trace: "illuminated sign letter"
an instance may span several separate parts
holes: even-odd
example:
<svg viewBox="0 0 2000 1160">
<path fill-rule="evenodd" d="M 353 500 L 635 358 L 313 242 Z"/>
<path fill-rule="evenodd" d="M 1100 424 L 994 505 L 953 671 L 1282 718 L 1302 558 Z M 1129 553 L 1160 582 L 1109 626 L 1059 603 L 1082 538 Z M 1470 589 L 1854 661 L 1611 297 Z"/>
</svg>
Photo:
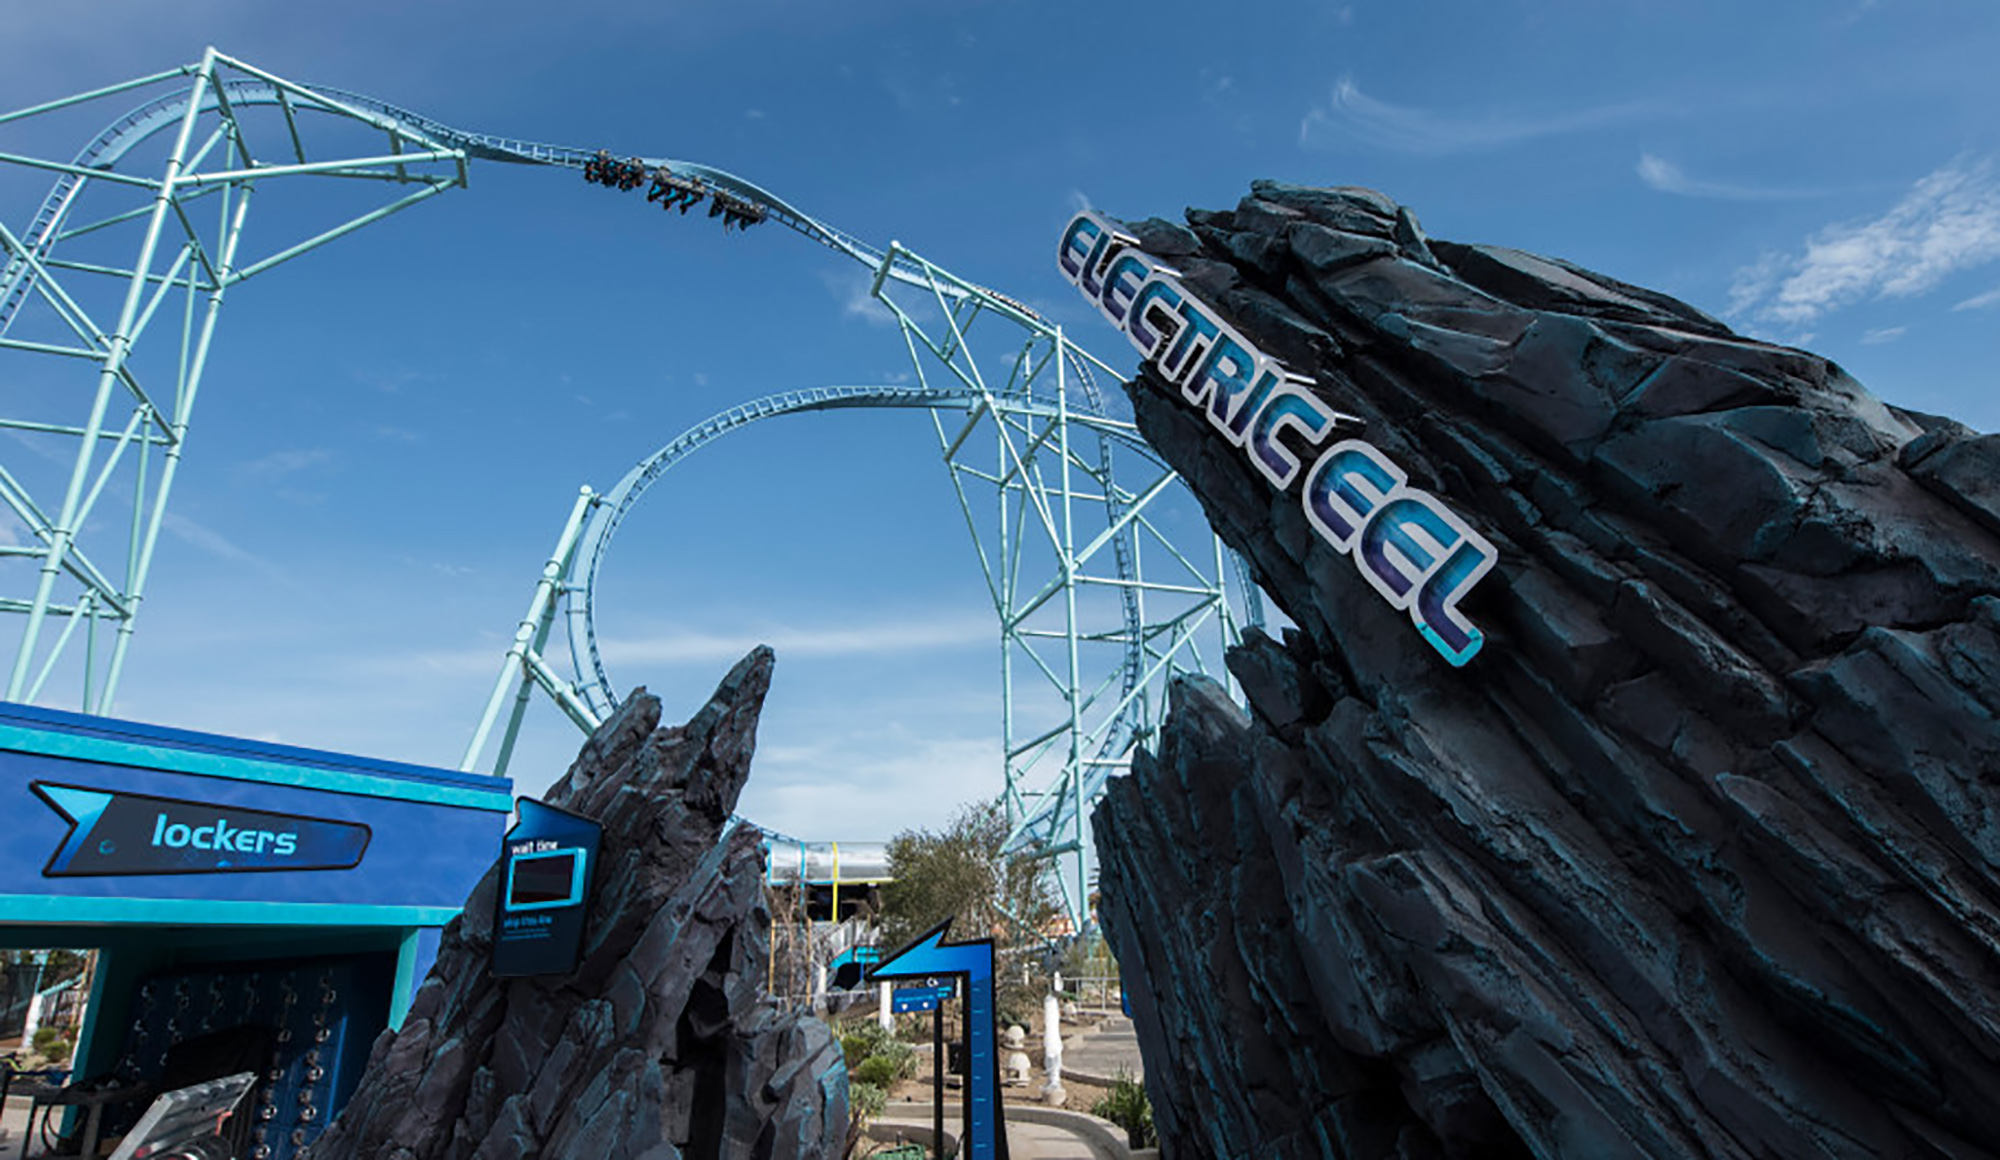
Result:
<svg viewBox="0 0 2000 1160">
<path fill-rule="evenodd" d="M 1181 327 L 1178 309 L 1184 299 L 1174 280 L 1155 271 L 1141 286 L 1135 295 L 1124 325 L 1129 339 L 1145 358 L 1154 361 L 1178 335 Z"/>
<path fill-rule="evenodd" d="M 1456 606 L 1459 599 L 1491 569 L 1498 557 L 1493 546 L 1469 530 L 1465 539 L 1439 569 L 1425 582 L 1411 611 L 1420 632 L 1453 666 L 1462 666 L 1483 647 L 1484 635 L 1458 612 Z"/>
<path fill-rule="evenodd" d="M 1181 285 L 1178 272 L 1157 263 L 1112 220 L 1087 210 L 1075 216 L 1063 233 L 1057 256 L 1060 269 L 1127 338 L 1161 377 L 1247 455 L 1254 469 L 1282 493 L 1301 474 L 1301 460 L 1280 438 L 1290 428 L 1316 448 L 1338 422 L 1355 420 L 1330 409 L 1312 389 L 1313 380 L 1292 374 Z M 1348 439 L 1324 450 L 1306 473 L 1301 502 L 1316 534 L 1353 560 L 1361 576 L 1395 608 L 1407 611 L 1425 640 L 1456 667 L 1480 651 L 1485 637 L 1456 610 L 1460 600 L 1497 562 L 1495 548 L 1429 493 L 1407 486 L 1407 475 L 1374 445 Z"/>
<path fill-rule="evenodd" d="M 1070 281 L 1075 284 L 1082 274 L 1083 264 L 1099 239 L 1109 231 L 1106 226 L 1093 215 L 1085 213 L 1074 218 L 1064 233 L 1058 254 L 1059 266 Z"/>
<path fill-rule="evenodd" d="M 1176 305 L 1176 313 L 1187 322 L 1170 350 L 1157 360 L 1160 369 L 1170 381 L 1181 383 L 1190 369 L 1198 365 L 1202 356 L 1220 332 L 1221 324 L 1209 315 L 1202 305 L 1188 297 Z"/>
<path fill-rule="evenodd" d="M 1121 232 L 1100 220 L 1101 230 L 1084 262 L 1076 283 L 1085 294 L 1093 299 L 1101 299 L 1107 267 L 1118 254 L 1137 247 L 1138 239 Z"/>
<path fill-rule="evenodd" d="M 1364 529 L 1358 553 L 1363 575 L 1395 608 L 1408 608 L 1416 585 L 1436 567 L 1446 553 L 1463 537 L 1436 508 L 1436 502 L 1422 492 L 1408 491 L 1378 509 Z"/>
<path fill-rule="evenodd" d="M 1278 441 L 1278 432 L 1287 427 L 1303 430 L 1316 444 L 1333 424 L 1335 416 L 1320 400 L 1288 382 L 1277 387 L 1257 413 L 1249 428 L 1248 445 L 1252 453 L 1252 464 L 1278 489 L 1286 489 L 1299 472 L 1300 462 Z"/>
<path fill-rule="evenodd" d="M 1232 442 L 1240 444 L 1243 438 L 1231 425 L 1231 420 L 1244 403 L 1258 370 L 1258 359 L 1252 350 L 1227 328 L 1222 328 L 1205 359 L 1188 378 L 1182 388 L 1183 397 L 1198 408 L 1207 402 L 1210 421 L 1228 434 Z"/>
<path fill-rule="evenodd" d="M 1371 445 L 1357 440 L 1346 440 L 1331 447 L 1318 459 L 1307 478 L 1304 497 L 1307 517 L 1322 537 L 1345 553 L 1351 550 L 1361 529 L 1372 513 L 1403 484 L 1406 476 Z M 1375 492 L 1371 497 L 1358 485 L 1364 483 Z"/>
<path fill-rule="evenodd" d="M 1097 299 L 1100 308 L 1109 320 L 1122 328 L 1126 325 L 1126 318 L 1139 290 L 1154 268 L 1141 257 L 1128 251 L 1123 251 L 1113 258 L 1107 268 L 1102 290 Z"/>
</svg>

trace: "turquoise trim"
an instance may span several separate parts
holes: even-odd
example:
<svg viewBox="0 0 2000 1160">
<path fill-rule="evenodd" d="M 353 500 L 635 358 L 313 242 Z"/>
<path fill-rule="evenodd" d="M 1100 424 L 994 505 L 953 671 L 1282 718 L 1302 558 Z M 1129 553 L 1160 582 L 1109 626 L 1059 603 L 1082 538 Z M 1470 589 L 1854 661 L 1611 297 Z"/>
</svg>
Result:
<svg viewBox="0 0 2000 1160">
<path fill-rule="evenodd" d="M 308 789 L 423 802 L 506 813 L 514 808 L 511 793 L 417 782 L 381 776 L 294 765 L 163 746 L 157 746 L 0 724 L 0 748 L 35 754 L 232 779 L 295 786 Z"/>
<path fill-rule="evenodd" d="M 92 966 L 91 987 L 73 1055 L 84 1075 L 94 1075 L 109 1069 L 111 1062 L 100 1062 L 96 1056 L 110 1054 L 110 1051 L 94 1051 L 104 1008 L 109 971 L 109 952 L 98 949 L 96 962 Z"/>
<path fill-rule="evenodd" d="M 420 946 L 420 929 L 412 928 L 405 931 L 398 948 L 393 990 L 389 1006 L 387 1025 L 391 1030 L 399 1030 L 412 1002 L 416 984 L 416 961 Z"/>
<path fill-rule="evenodd" d="M 398 927 L 442 926 L 461 913 L 460 908 L 436 906 L 386 906 L 351 904 L 245 901 L 201 899 L 83 897 L 59 895 L 0 895 L 0 924 L 37 923 L 84 925 L 101 923 L 199 925 L 393 926 Z"/>
</svg>

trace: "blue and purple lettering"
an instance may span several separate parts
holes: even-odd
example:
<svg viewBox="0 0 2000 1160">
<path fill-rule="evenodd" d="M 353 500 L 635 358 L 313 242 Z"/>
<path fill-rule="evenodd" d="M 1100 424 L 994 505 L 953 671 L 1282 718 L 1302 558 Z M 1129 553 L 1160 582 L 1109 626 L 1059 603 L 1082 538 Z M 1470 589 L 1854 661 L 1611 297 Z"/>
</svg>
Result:
<svg viewBox="0 0 2000 1160">
<path fill-rule="evenodd" d="M 1248 441 L 1253 464 L 1277 489 L 1286 489 L 1299 472 L 1300 462 L 1279 442 L 1278 433 L 1288 427 L 1302 431 L 1316 444 L 1332 426 L 1336 416 L 1323 402 L 1289 382 L 1266 389 L 1269 393 L 1249 426 Z"/>
<path fill-rule="evenodd" d="M 1145 358 L 1152 360 L 1179 334 L 1181 327 L 1177 310 L 1184 298 L 1175 281 L 1156 272 L 1145 281 L 1136 293 L 1124 324 L 1129 339 Z"/>
<path fill-rule="evenodd" d="M 1112 259 L 1103 282 L 1103 288 L 1097 299 L 1100 308 L 1109 320 L 1122 328 L 1126 326 L 1126 320 L 1138 292 L 1153 270 L 1153 266 L 1135 253 L 1122 252 Z"/>
<path fill-rule="evenodd" d="M 1108 227 L 1093 215 L 1085 213 L 1074 218 L 1064 233 L 1058 254 L 1059 266 L 1067 278 L 1074 284 L 1080 279 L 1085 261 L 1101 237 L 1110 232 Z"/>
<path fill-rule="evenodd" d="M 1221 327 L 1207 356 L 1182 386 L 1183 397 L 1198 408 L 1206 404 L 1210 421 L 1236 444 L 1243 443 L 1242 428 L 1232 424 L 1249 399 L 1258 376 L 1259 360 L 1254 350 L 1228 327 Z"/>
<path fill-rule="evenodd" d="M 1201 358 L 1221 330 L 1221 324 L 1213 318 L 1193 299 L 1184 297 L 1176 307 L 1176 313 L 1186 322 L 1172 348 L 1157 361 L 1160 369 L 1169 381 L 1180 382 L 1190 369 L 1198 365 Z"/>
<path fill-rule="evenodd" d="M 1489 543 L 1468 529 L 1466 537 L 1454 552 L 1425 582 L 1411 611 L 1419 631 L 1432 646 L 1454 666 L 1462 666 L 1479 652 L 1485 636 L 1457 611 L 1457 603 L 1495 564 L 1498 554 Z"/>
<path fill-rule="evenodd" d="M 1400 609 L 1409 607 L 1414 589 L 1463 537 L 1427 494 L 1407 489 L 1382 507 L 1368 521 L 1357 551 L 1363 575 L 1391 605 Z"/>
<path fill-rule="evenodd" d="M 1108 229 L 1099 234 L 1083 264 L 1076 283 L 1086 296 L 1095 299 L 1100 296 L 1102 289 L 1101 275 L 1103 262 L 1111 248 L 1119 244 L 1115 234 Z"/>
<path fill-rule="evenodd" d="M 1357 535 L 1370 516 L 1400 488 L 1407 476 L 1371 445 L 1357 440 L 1345 440 L 1328 449 L 1313 466 L 1305 485 L 1304 500 L 1307 517 L 1324 539 L 1345 553 L 1352 550 Z M 1364 483 L 1374 492 L 1372 496 L 1356 485 Z"/>
<path fill-rule="evenodd" d="M 1106 224 L 1104 228 L 1092 246 L 1076 281 L 1077 286 L 1090 298 L 1099 299 L 1102 295 L 1104 279 L 1107 269 L 1119 254 L 1137 247 L 1139 240 Z"/>
<path fill-rule="evenodd" d="M 1301 474 L 1301 461 L 1280 437 L 1289 428 L 1314 447 L 1345 417 L 1332 410 L 1311 390 L 1312 380 L 1291 374 L 1180 285 L 1178 273 L 1155 262 L 1113 221 L 1088 211 L 1074 217 L 1062 237 L 1057 259 L 1065 277 L 1080 288 L 1169 383 L 1180 386 L 1182 396 L 1249 456 L 1253 467 L 1282 493 Z M 1485 636 L 1458 611 L 1459 600 L 1497 563 L 1495 548 L 1426 491 L 1408 487 L 1406 474 L 1370 443 L 1347 439 L 1324 450 L 1306 473 L 1301 499 L 1309 522 L 1327 543 L 1351 557 L 1363 579 L 1394 607 L 1406 611 L 1426 641 L 1454 666 L 1463 665 L 1482 648 Z"/>
</svg>

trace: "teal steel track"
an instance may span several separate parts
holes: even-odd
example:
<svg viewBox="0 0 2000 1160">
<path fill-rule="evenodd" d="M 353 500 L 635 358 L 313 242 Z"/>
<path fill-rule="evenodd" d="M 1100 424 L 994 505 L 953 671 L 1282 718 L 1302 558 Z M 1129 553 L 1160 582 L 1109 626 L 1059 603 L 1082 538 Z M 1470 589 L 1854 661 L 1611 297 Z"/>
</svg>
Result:
<svg viewBox="0 0 2000 1160">
<path fill-rule="evenodd" d="M 632 157 L 647 172 L 666 170 L 872 270 L 872 295 L 893 313 L 915 370 L 915 386 L 817 387 L 758 398 L 708 418 L 639 463 L 604 496 L 585 489 L 549 563 L 464 762 L 473 769 L 510 696 L 514 703 L 499 749 L 502 770 L 531 690 L 543 689 L 580 728 L 595 726 L 619 700 L 598 650 L 594 612 L 595 578 L 613 535 L 638 498 L 672 466 L 721 436 L 774 416 L 863 407 L 928 410 L 999 616 L 1006 803 L 1016 845 L 1076 859 L 1063 887 L 1071 916 L 1082 926 L 1091 878 L 1083 820 L 1103 781 L 1154 728 L 1165 707 L 1161 684 L 1180 671 L 1217 671 L 1195 642 L 1195 630 L 1213 624 L 1225 646 L 1235 639 L 1219 541 L 1183 553 L 1146 511 L 1176 478 L 1127 423 L 1109 417 L 1097 374 L 1112 372 L 1021 301 L 952 275 L 895 242 L 882 249 L 818 219 L 752 181 L 696 161 Z M 98 393 L 86 423 L 52 426 L 0 417 L 0 425 L 80 440 L 62 504 L 44 503 L 0 467 L 0 495 L 36 538 L 9 553 L 40 560 L 39 587 L 30 601 L 0 597 L 0 610 L 28 614 L 5 696 L 34 701 L 74 635 L 80 640 L 84 712 L 109 712 L 225 289 L 444 190 L 464 185 L 471 160 L 588 171 L 601 151 L 468 131 L 360 93 L 293 83 L 210 49 L 198 63 L 0 116 L 0 125 L 59 109 L 176 86 L 125 111 L 65 163 L 0 153 L 0 162 L 51 171 L 55 180 L 24 232 L 0 232 L 0 351 L 94 362 Z M 375 178 L 394 194 L 392 203 L 254 261 L 236 256 L 251 193 L 279 177 Z M 126 567 L 102 567 L 79 540 L 119 458 L 139 461 Z M 172 391 L 148 393 L 128 355 L 171 290 L 184 290 L 188 301 Z M 307 161 L 306 114 L 361 123 L 387 134 L 387 155 Z M 137 261 L 127 270 L 59 260 L 59 242 L 124 223 L 146 226 Z M 1063 702 L 1060 725 L 1016 722 L 1013 689 L 1046 680 Z M 102 274 L 121 279 L 124 306 L 107 327 L 67 287 Z M 252 157 L 238 115 L 282 116 L 290 141 L 279 159 Z M 1004 382 L 971 358 L 967 335 L 978 325 L 982 344 L 997 326 L 1018 355 Z M 79 226 L 70 221 L 87 191 L 102 187 L 140 195 L 138 207 Z M 9 336 L 29 303 L 48 310 L 75 338 L 58 344 Z M 143 141 L 177 134 L 161 178 L 119 170 Z M 553 625 L 566 616 L 572 682 L 541 657 Z M 189 217 L 194 201 L 212 194 L 224 213 L 211 237 Z M 1031 792 L 1025 778 L 1045 757 L 1062 767 L 1049 788 Z M 1251 624 L 1261 620 L 1254 587 L 1239 559 L 1234 568 Z M 1118 448 L 1149 482 L 1131 491 L 1116 482 Z M 129 395 L 132 412 L 121 433 L 106 424 L 108 402 Z M 107 667 L 93 661 L 100 622 L 116 632 Z M 53 645 L 37 647 L 44 620 L 62 625 Z M 925 303 L 913 313 L 884 291 L 892 287 Z M 1093 585 L 1109 593 L 1103 600 L 1079 600 Z"/>
</svg>

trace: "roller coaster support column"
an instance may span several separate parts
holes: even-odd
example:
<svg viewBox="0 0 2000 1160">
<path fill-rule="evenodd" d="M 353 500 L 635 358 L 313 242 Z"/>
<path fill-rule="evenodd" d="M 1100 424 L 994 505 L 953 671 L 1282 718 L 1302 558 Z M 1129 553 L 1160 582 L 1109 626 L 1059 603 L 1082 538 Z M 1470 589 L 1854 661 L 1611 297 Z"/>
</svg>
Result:
<svg viewBox="0 0 2000 1160">
<path fill-rule="evenodd" d="M 1066 698 L 1069 715 L 1068 758 L 1063 769 L 1064 793 L 1072 800 L 1083 801 L 1085 763 L 1083 705 L 1079 692 L 1084 686 L 1079 641 L 1082 632 L 1078 607 L 1078 556 L 1076 551 L 1075 520 L 1072 500 L 1075 493 L 1074 462 L 1070 444 L 1070 416 L 1065 359 L 1055 358 L 1057 378 L 1057 431 L 1062 503 L 1062 541 L 1059 560 L 1065 604 L 1067 666 L 1070 695 Z M 1067 880 L 1076 883 L 1075 897 L 1068 900 L 1077 913 L 1088 912 L 1087 892 L 1094 877 L 1091 864 L 1092 846 L 1083 840 L 1084 809 L 1073 811 L 1071 842 L 1075 876 Z M 1060 352 L 1067 346 L 1060 326 L 1054 329 L 1054 348 Z"/>
<path fill-rule="evenodd" d="M 91 336 L 103 347 L 96 391 L 59 515 L 49 530 L 39 580 L 7 687 L 7 700 L 22 700 L 38 639 L 58 577 L 63 573 L 79 525 L 83 498 L 106 413 L 135 338 L 139 307 L 152 274 L 153 262 L 174 199 L 175 183 L 187 162 L 189 144 L 214 61 L 212 49 L 204 57 L 161 180 L 156 186 L 151 213 L 115 328 L 109 336 Z M 238 234 L 234 230 L 225 242 L 225 251 L 233 251 Z M 86 691 L 84 711 L 93 709 Z M 131 607 L 118 610 L 129 616 Z"/>
<path fill-rule="evenodd" d="M 39 453 L 0 466 L 0 502 L 25 533 L 20 544 L 0 545 L 0 555 L 36 560 L 31 592 L 0 596 L 0 611 L 25 614 L 4 692 L 6 700 L 36 701 L 81 629 L 82 657 L 69 665 L 83 687 L 77 706 L 88 713 L 111 711 L 227 289 L 246 279 L 465 181 L 465 150 L 441 145 L 393 118 L 287 82 L 209 49 L 197 64 L 0 116 L 0 134 L 44 116 L 150 88 L 152 99 L 124 113 L 69 162 L 0 151 L 0 163 L 47 171 L 56 181 L 30 225 L 19 235 L 0 224 L 0 395 L 0 426 Z M 250 262 L 240 258 L 250 197 L 259 182 L 325 174 L 352 188 L 357 177 L 415 189 L 341 224 Z M 309 159 L 299 114 L 306 112 L 362 124 L 388 137 L 388 154 Z M 50 422 L 47 415 L 73 397 L 31 358 L 90 363 L 96 386 L 81 422 Z M 254 154 L 245 114 L 252 108 L 283 110 L 266 138 L 283 142 L 291 158 L 272 164 Z M 139 340 L 174 295 L 184 296 L 177 348 L 170 357 Z M 157 178 L 120 170 L 137 147 L 170 130 L 173 135 Z M 132 512 L 122 538 L 95 532 L 105 497 Z M 104 264 L 102 255 L 138 229 L 132 265 Z M 99 625 L 116 628 L 107 665 L 99 664 Z M 218 203 L 212 226 L 197 225 L 198 201 Z M 70 256 L 83 235 L 92 235 L 92 262 Z M 65 476 L 42 465 L 67 462 Z M 50 620 L 63 622 L 51 643 Z"/>
<path fill-rule="evenodd" d="M 892 241 L 878 265 L 872 292 L 899 321 L 920 387 L 964 393 L 974 401 L 949 428 L 943 408 L 932 410 L 941 450 L 987 580 L 1000 628 L 1004 793 L 1011 851 L 1030 851 L 1055 862 L 1063 905 L 1074 930 L 1087 926 L 1094 868 L 1086 816 L 1109 774 L 1127 767 L 1131 748 L 1157 730 L 1165 683 L 1178 673 L 1209 671 L 1196 632 L 1209 625 L 1217 632 L 1214 668 L 1237 636 L 1219 563 L 1212 572 L 1195 563 L 1209 552 L 1180 550 L 1153 517 L 1178 477 L 1139 439 L 1132 423 L 1111 417 L 1094 375 L 1121 377 L 1024 304 L 956 277 Z M 1014 351 L 1007 377 L 989 374 L 991 349 L 975 358 L 974 341 Z M 1136 490 L 1122 486 L 1113 467 L 1113 450 L 1151 482 Z M 991 424 L 993 460 L 972 454 L 974 433 Z M 890 292 L 928 289 L 927 300 L 907 308 Z M 973 502 L 969 492 L 990 485 L 996 494 L 992 510 Z M 1151 555 L 1152 575 L 1142 571 L 1142 546 Z M 1054 698 L 1028 701 L 1031 689 Z"/>
<path fill-rule="evenodd" d="M 505 663 L 459 768 L 474 771 L 511 686 L 516 699 L 495 760 L 495 769 L 504 771 L 508 766 L 533 688 L 539 685 L 586 735 L 602 723 L 598 715 L 579 697 L 570 683 L 552 670 L 541 655 L 556 619 L 559 601 L 565 594 L 587 516 L 603 500 L 586 485 L 579 495 L 516 632 Z"/>
</svg>

